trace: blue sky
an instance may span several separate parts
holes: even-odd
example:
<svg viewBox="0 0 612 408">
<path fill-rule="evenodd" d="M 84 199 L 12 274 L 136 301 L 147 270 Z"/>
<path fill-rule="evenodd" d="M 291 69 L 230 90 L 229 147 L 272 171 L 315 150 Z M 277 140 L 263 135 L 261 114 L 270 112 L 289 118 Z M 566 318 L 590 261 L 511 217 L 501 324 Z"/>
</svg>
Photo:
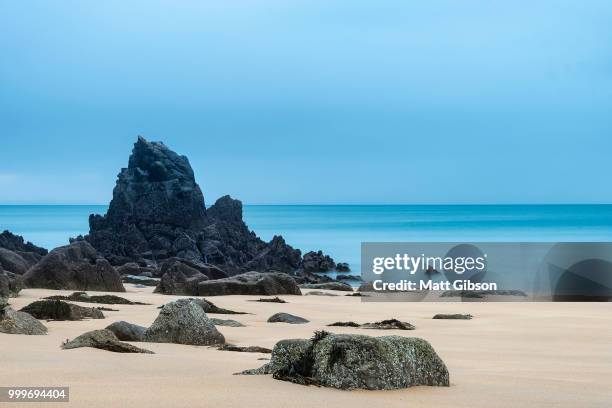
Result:
<svg viewBox="0 0 612 408">
<path fill-rule="evenodd" d="M 66 1 L 0 1 L 0 203 L 108 203 L 117 174 L 124 165 L 137 135 L 161 141 L 190 159 L 208 204 L 226 192 L 249 203 L 612 203 L 610 164 L 612 135 L 612 3 L 608 1 L 328 1 Z"/>
</svg>

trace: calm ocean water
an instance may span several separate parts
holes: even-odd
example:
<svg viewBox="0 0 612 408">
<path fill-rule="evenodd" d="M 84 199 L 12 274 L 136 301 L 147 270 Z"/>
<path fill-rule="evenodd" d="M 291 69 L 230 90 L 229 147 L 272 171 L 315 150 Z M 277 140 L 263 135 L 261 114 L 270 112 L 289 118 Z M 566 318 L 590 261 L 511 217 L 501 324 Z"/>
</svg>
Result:
<svg viewBox="0 0 612 408">
<path fill-rule="evenodd" d="M 265 240 L 271 239 L 274 234 L 282 234 L 288 243 L 304 251 L 322 249 L 337 261 L 349 262 L 353 271 L 359 271 L 361 241 L 586 241 L 612 241 L 612 205 L 473 205 L 363 206 L 357 205 L 313 206 L 307 205 L 267 206 L 244 206 L 244 217 L 249 227 Z M 88 233 L 88 214 L 93 213 L 104 213 L 107 206 L 0 206 L 0 230 L 8 229 L 43 247 L 50 248 L 66 244 L 69 237 Z"/>
</svg>

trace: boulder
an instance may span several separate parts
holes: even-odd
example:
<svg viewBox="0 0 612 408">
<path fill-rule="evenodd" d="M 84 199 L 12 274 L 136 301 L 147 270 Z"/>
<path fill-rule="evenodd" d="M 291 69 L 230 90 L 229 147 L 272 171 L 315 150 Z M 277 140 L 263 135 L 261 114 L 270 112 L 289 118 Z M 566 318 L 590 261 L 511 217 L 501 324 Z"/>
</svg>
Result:
<svg viewBox="0 0 612 408">
<path fill-rule="evenodd" d="M 42 335 L 47 334 L 47 329 L 44 325 L 29 314 L 24 312 L 14 310 L 8 306 L 0 307 L 0 333 L 13 334 L 36 335 Z"/>
<path fill-rule="evenodd" d="M 341 282 L 328 282 L 326 283 L 304 284 L 300 285 L 300 288 L 309 289 L 318 289 L 331 290 L 353 292 L 353 287 L 347 283 Z"/>
<path fill-rule="evenodd" d="M 214 324 L 208 317 L 200 305 L 192 299 L 181 299 L 164 305 L 155 321 L 145 332 L 144 337 L 145 341 L 150 342 L 173 343 L 196 345 L 204 345 L 223 344 L 225 341 L 224 336 L 218 332 Z"/>
<path fill-rule="evenodd" d="M 124 341 L 128 341 L 139 342 L 143 341 L 146 327 L 141 326 L 127 322 L 123 321 L 118 321 L 109 325 L 104 329 L 111 331 L 119 340 Z"/>
<path fill-rule="evenodd" d="M 286 313 L 277 313 L 268 318 L 267 323 L 275 323 L 279 322 L 293 324 L 304 324 L 309 322 L 309 320 L 303 318 L 298 316 Z"/>
<path fill-rule="evenodd" d="M 326 272 L 334 270 L 336 267 L 334 260 L 329 256 L 324 254 L 320 250 L 316 252 L 312 251 L 304 254 L 301 266 L 305 272 Z"/>
<path fill-rule="evenodd" d="M 44 257 L 24 275 L 24 282 L 27 287 L 57 289 L 106 291 L 121 292 L 125 291 L 119 275 L 106 259 L 100 256 L 90 244 L 81 240 L 66 246 L 56 248 Z"/>
<path fill-rule="evenodd" d="M 175 258 L 163 263 L 160 269 L 162 276 L 160 281 L 154 292 L 158 293 L 180 295 L 198 295 L 198 284 L 204 280 L 226 278 L 227 274 L 215 266 L 206 264 L 200 264 Z"/>
<path fill-rule="evenodd" d="M 271 295 L 288 294 L 301 295 L 301 292 L 294 279 L 286 274 L 282 273 L 270 273 L 248 272 L 228 278 L 216 280 L 203 281 L 198 284 L 198 296 L 205 296 L 230 295 Z"/>
<path fill-rule="evenodd" d="M 429 343 L 422 339 L 397 336 L 372 337 L 360 335 L 336 334 L 319 332 L 310 340 L 282 340 L 274 346 L 270 362 L 258 369 L 246 371 L 242 374 L 272 374 L 273 378 L 303 384 L 315 384 L 321 386 L 347 390 L 357 389 L 382 390 L 400 389 L 418 385 L 441 386 L 449 386 L 449 373 L 444 363 Z"/>
<path fill-rule="evenodd" d="M 48 320 L 81 320 L 86 318 L 99 319 L 103 319 L 104 316 L 101 310 L 94 308 L 84 307 L 59 300 L 39 300 L 41 301 L 36 301 L 22 308 L 21 311 L 28 313 L 37 319 Z"/>
<path fill-rule="evenodd" d="M 125 353 L 140 353 L 153 354 L 153 352 L 149 350 L 143 349 L 121 341 L 109 330 L 103 329 L 101 330 L 95 330 L 87 332 L 70 341 L 68 341 L 62 345 L 62 349 L 71 349 L 83 347 L 90 347 L 114 352 Z"/>
<path fill-rule="evenodd" d="M 167 262 L 162 265 L 162 269 L 163 273 L 160 282 L 153 292 L 157 293 L 179 295 L 198 295 L 198 285 L 201 281 L 205 281 L 209 279 L 208 277 L 198 270 L 178 260 L 175 261 Z"/>
</svg>

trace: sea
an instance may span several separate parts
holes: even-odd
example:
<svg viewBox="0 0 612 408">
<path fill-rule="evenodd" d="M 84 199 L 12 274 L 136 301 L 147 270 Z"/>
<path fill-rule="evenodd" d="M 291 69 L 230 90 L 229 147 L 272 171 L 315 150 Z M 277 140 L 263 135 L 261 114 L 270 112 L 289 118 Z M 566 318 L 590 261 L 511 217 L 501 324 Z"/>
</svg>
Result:
<svg viewBox="0 0 612 408">
<path fill-rule="evenodd" d="M 348 262 L 352 270 L 359 274 L 360 268 L 360 248 L 362 242 L 585 242 L 612 241 L 612 205 L 245 205 L 243 210 L 245 223 L 260 237 L 266 241 L 279 234 L 291 245 L 305 252 L 319 249 L 330 255 L 338 262 Z M 0 210 L 0 231 L 7 229 L 38 245 L 49 249 L 67 244 L 69 238 L 88 233 L 88 216 L 93 213 L 104 214 L 108 206 L 100 205 L 1 205 Z"/>
</svg>

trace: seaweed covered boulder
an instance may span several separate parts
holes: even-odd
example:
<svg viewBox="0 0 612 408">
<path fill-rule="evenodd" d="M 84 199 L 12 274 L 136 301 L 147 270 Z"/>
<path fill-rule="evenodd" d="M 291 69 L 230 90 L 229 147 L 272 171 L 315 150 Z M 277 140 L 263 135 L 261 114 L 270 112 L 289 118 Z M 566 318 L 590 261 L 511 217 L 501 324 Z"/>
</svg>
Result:
<svg viewBox="0 0 612 408">
<path fill-rule="evenodd" d="M 26 312 L 16 311 L 8 306 L 2 307 L 0 305 L 0 333 L 11 334 L 38 335 L 43 335 L 47 334 L 47 329 L 43 324 Z"/>
<path fill-rule="evenodd" d="M 272 272 L 268 273 L 250 272 L 245 273 L 228 278 L 215 280 L 203 281 L 198 284 L 198 296 L 205 296 L 232 295 L 273 295 L 286 294 L 301 295 L 301 291 L 293 278 L 285 273 L 278 273 Z"/>
<path fill-rule="evenodd" d="M 152 351 L 140 348 L 121 341 L 116 337 L 114 333 L 106 329 L 96 330 L 87 332 L 79 336 L 72 340 L 68 341 L 62 345 L 62 349 L 70 349 L 86 347 L 96 348 L 113 352 L 126 353 L 139 353 L 154 354 Z"/>
<path fill-rule="evenodd" d="M 144 341 L 149 342 L 172 343 L 195 345 L 206 345 L 223 344 L 225 341 L 224 337 L 216 328 L 213 322 L 208 318 L 201 305 L 193 299 L 180 299 L 163 306 L 158 316 L 151 326 L 144 332 Z"/>
<path fill-rule="evenodd" d="M 347 390 L 355 389 L 384 390 L 405 388 L 418 385 L 441 386 L 449 386 L 449 373 L 444 363 L 429 343 L 423 339 L 395 336 L 373 337 L 360 335 L 332 334 L 325 332 L 317 332 L 311 340 L 294 339 L 280 341 L 274 347 L 270 362 L 258 369 L 244 371 L 243 374 L 272 374 L 273 378 L 306 385 L 311 384 Z"/>
<path fill-rule="evenodd" d="M 107 260 L 101 256 L 87 241 L 77 240 L 69 245 L 56 248 L 44 257 L 23 276 L 25 285 L 34 288 L 63 289 L 84 291 L 86 290 L 120 292 L 125 292 L 120 276 Z"/>
</svg>

